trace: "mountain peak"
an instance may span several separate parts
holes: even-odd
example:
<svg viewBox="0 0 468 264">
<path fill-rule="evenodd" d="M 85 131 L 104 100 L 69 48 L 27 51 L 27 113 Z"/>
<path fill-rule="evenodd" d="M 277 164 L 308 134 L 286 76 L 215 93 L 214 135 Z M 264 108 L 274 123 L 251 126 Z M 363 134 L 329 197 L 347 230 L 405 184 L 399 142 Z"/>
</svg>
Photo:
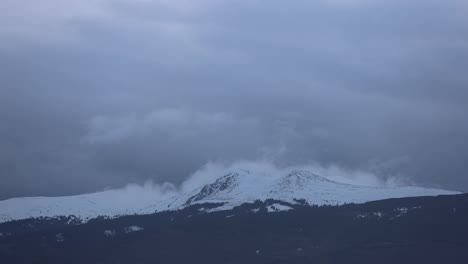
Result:
<svg viewBox="0 0 468 264">
<path fill-rule="evenodd" d="M 226 190 L 235 188 L 238 184 L 238 179 L 240 174 L 237 172 L 231 172 L 222 177 L 218 179 L 213 183 L 203 186 L 199 193 L 191 197 L 187 200 L 185 204 L 188 205 L 201 200 L 206 199 L 220 192 L 226 191 Z"/>
<path fill-rule="evenodd" d="M 176 210 L 196 204 L 211 203 L 223 205 L 209 210 L 228 210 L 246 203 L 253 203 L 258 200 L 265 201 L 270 199 L 295 204 L 299 200 L 305 200 L 308 204 L 321 205 L 335 205 L 347 203 L 358 203 L 393 198 L 458 194 L 452 191 L 411 186 L 401 187 L 376 187 L 353 185 L 333 181 L 305 170 L 295 170 L 281 176 L 269 175 L 265 172 L 258 172 L 239 169 L 225 175 L 210 183 L 185 193 L 179 193 L 167 198 L 160 198 L 150 191 L 141 189 L 141 193 L 129 192 L 122 190 L 113 190 L 97 193 L 63 197 L 33 197 L 25 199 L 12 199 L 0 202 L 0 222 L 35 217 L 51 217 L 75 215 L 85 221 L 100 216 L 113 216 L 131 214 L 142 214 L 170 210 Z M 139 198 L 135 199 L 136 194 Z"/>
<path fill-rule="evenodd" d="M 320 176 L 309 171 L 305 170 L 294 170 L 288 174 L 285 178 L 287 179 L 296 178 L 296 179 L 300 178 L 308 180 L 323 182 L 326 182 L 338 184 L 344 184 L 342 183 L 336 182 L 328 179 L 322 176 Z"/>
<path fill-rule="evenodd" d="M 369 201 L 391 198 L 409 197 L 416 196 L 426 196 L 455 193 L 449 191 L 410 186 L 389 188 L 353 185 L 334 181 L 318 175 L 306 170 L 294 170 L 280 177 L 267 175 L 263 173 L 252 173 L 247 170 L 239 170 L 228 174 L 207 185 L 203 186 L 199 192 L 189 198 L 183 206 L 188 206 L 196 203 L 200 204 L 205 202 L 226 204 L 221 208 L 226 209 L 245 203 L 249 203 L 259 200 L 263 200 L 272 199 L 292 203 L 298 200 L 305 200 L 310 204 L 322 205 L 326 204 L 331 205 L 335 205 L 347 203 L 361 203 Z"/>
</svg>

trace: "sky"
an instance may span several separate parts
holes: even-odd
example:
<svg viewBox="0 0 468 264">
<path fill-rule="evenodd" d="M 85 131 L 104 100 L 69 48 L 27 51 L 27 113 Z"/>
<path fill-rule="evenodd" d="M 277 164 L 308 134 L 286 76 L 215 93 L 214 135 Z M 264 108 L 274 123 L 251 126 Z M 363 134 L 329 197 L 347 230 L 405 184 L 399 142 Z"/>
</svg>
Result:
<svg viewBox="0 0 468 264">
<path fill-rule="evenodd" d="M 1 0 L 0 5 L 0 199 L 22 196 L 49 196 L 70 195 L 148 182 L 179 185 L 192 175 L 205 171 L 207 167 L 229 167 L 243 162 L 265 164 L 280 168 L 311 166 L 319 171 L 370 177 L 381 182 L 404 182 L 426 186 L 468 191 L 468 2 L 463 0 L 318 0 L 314 1 L 246 0 Z"/>
</svg>

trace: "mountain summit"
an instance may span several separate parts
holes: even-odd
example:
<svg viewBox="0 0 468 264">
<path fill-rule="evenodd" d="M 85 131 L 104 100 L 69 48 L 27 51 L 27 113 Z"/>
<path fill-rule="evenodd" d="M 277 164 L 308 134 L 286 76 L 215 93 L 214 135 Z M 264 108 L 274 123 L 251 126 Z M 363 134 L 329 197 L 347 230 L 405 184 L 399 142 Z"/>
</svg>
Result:
<svg viewBox="0 0 468 264">
<path fill-rule="evenodd" d="M 346 203 L 362 203 L 370 201 L 392 198 L 396 198 L 422 196 L 430 196 L 446 194 L 457 194 L 457 192 L 413 186 L 391 187 L 383 187 L 361 186 L 342 183 L 330 180 L 307 171 L 299 170 L 295 170 L 286 175 L 279 177 L 274 177 L 262 175 L 256 175 L 246 171 L 237 172 L 228 174 L 194 192 L 192 196 L 187 199 L 183 206 L 206 203 L 223 203 L 222 209 L 228 209 L 246 203 L 251 203 L 257 200 L 265 200 L 270 199 L 282 201 L 290 203 L 295 203 L 299 200 L 305 201 L 309 204 L 320 205 L 338 205 Z"/>
<path fill-rule="evenodd" d="M 0 201 L 0 222 L 37 217 L 75 216 L 84 221 L 100 216 L 107 216 L 112 217 L 133 214 L 146 214 L 163 211 L 180 209 L 190 206 L 208 203 L 220 205 L 210 211 L 228 210 L 245 203 L 252 203 L 258 200 L 264 201 L 270 199 L 281 201 L 292 204 L 303 202 L 313 205 L 338 205 L 348 203 L 360 203 L 391 198 L 444 195 L 457 194 L 459 192 L 413 186 L 393 187 L 378 187 L 351 185 L 330 180 L 307 171 L 297 170 L 281 176 L 271 176 L 263 174 L 253 173 L 247 170 L 238 170 L 227 174 L 208 184 L 199 187 L 187 193 L 178 193 L 168 198 L 163 198 L 152 190 L 139 189 L 125 190 L 113 190 L 96 193 L 73 196 L 57 197 L 41 197 L 17 198 Z M 290 209 L 283 206 L 284 210 Z"/>
</svg>

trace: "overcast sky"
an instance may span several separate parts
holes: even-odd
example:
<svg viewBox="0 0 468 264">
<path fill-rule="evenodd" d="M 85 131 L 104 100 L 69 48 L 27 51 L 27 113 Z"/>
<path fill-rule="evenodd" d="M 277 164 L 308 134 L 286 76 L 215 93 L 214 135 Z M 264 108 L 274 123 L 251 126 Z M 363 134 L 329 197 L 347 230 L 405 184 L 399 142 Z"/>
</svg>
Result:
<svg viewBox="0 0 468 264">
<path fill-rule="evenodd" d="M 468 191 L 468 0 L 339 0 L 291 1 L 263 0 L 0 0 L 0 199 L 17 196 L 60 195 L 89 192 L 152 180 L 157 183 L 167 181 L 177 184 L 208 162 L 230 163 L 239 160 L 270 160 L 279 166 L 315 164 L 369 172 L 381 177 L 400 177 L 423 185 Z"/>
</svg>

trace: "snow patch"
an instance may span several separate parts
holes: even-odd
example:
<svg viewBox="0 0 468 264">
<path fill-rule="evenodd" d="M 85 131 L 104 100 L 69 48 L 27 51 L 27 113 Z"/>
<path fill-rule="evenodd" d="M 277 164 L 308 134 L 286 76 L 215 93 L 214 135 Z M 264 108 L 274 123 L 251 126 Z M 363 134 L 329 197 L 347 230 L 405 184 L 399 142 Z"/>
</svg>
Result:
<svg viewBox="0 0 468 264">
<path fill-rule="evenodd" d="M 273 212 L 288 211 L 292 209 L 294 209 L 290 207 L 285 205 L 274 203 L 276 204 L 274 204 L 267 206 L 267 210 L 269 213 Z"/>
<path fill-rule="evenodd" d="M 127 226 L 129 227 L 125 227 L 124 230 L 125 234 L 128 234 L 134 232 L 143 231 L 144 229 L 143 227 L 137 226 Z"/>
<path fill-rule="evenodd" d="M 407 213 L 408 212 L 408 208 L 404 207 L 400 207 L 402 208 L 397 208 L 394 210 L 400 214 L 398 215 L 402 215 Z"/>
<path fill-rule="evenodd" d="M 411 208 L 406 207 L 402 207 L 396 208 L 393 210 L 396 214 L 395 216 L 391 218 L 391 220 L 402 217 L 403 216 L 410 212 L 415 210 L 423 208 L 420 206 L 415 206 L 413 207 L 409 207 Z"/>
<path fill-rule="evenodd" d="M 378 218 L 382 218 L 383 217 L 383 213 L 381 212 L 374 212 L 373 215 Z"/>
<path fill-rule="evenodd" d="M 362 219 L 362 218 L 366 218 L 369 216 L 366 214 L 358 214 L 358 216 L 357 214 L 355 218 Z"/>
<path fill-rule="evenodd" d="M 365 213 L 357 214 L 355 217 L 355 219 L 374 218 L 380 219 L 384 217 L 384 214 L 381 212 L 373 212 L 371 213 Z"/>
</svg>

